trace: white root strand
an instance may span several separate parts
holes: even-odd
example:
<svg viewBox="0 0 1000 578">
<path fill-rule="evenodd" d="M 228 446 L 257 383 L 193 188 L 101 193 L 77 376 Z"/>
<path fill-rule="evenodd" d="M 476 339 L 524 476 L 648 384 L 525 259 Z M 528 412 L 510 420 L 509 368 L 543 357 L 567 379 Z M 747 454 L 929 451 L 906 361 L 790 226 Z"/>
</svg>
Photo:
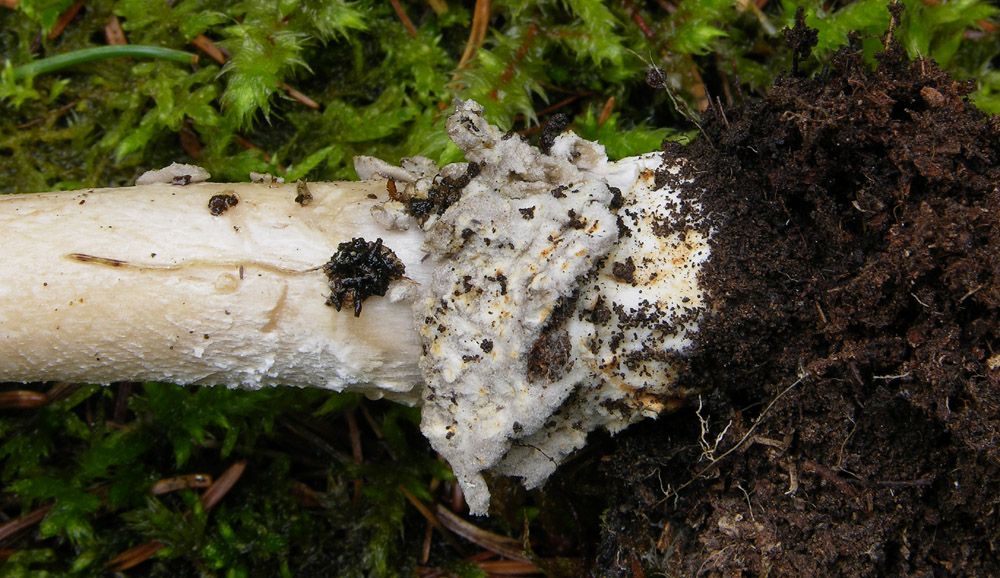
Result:
<svg viewBox="0 0 1000 578">
<path fill-rule="evenodd" d="M 349 303 L 339 312 L 324 303 L 331 292 L 322 267 L 343 243 L 355 237 L 380 238 L 405 263 L 407 279 L 397 281 L 396 290 L 425 281 L 419 231 L 386 231 L 371 219 L 371 207 L 387 199 L 385 178 L 357 183 L 309 183 L 313 200 L 305 206 L 296 202 L 296 184 L 207 183 L 179 186 L 167 184 L 2 197 L 0 201 L 0 226 L 4 232 L 0 255 L 0 380 L 18 382 L 65 380 L 94 383 L 147 380 L 253 388 L 281 384 L 362 391 L 413 403 L 420 397 L 419 338 L 411 323 L 410 299 L 368 298 L 358 318 Z M 239 202 L 216 216 L 209 209 L 210 198 L 220 194 L 235 195 Z"/>
</svg>

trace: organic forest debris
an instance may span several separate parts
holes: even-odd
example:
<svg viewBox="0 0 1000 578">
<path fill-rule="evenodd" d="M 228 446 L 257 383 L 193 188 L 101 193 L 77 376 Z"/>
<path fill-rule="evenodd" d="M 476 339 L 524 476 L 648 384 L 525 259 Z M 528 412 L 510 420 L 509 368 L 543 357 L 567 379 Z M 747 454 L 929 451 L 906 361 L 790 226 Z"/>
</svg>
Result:
<svg viewBox="0 0 1000 578">
<path fill-rule="evenodd" d="M 999 536 L 993 515 L 1000 502 L 996 471 L 1000 451 L 992 441 L 1000 431 L 1000 378 L 995 360 L 1000 329 L 1000 190 L 1000 123 L 977 110 L 967 99 L 975 85 L 957 81 L 928 59 L 909 60 L 896 38 L 889 38 L 873 69 L 864 62 L 860 37 L 855 36 L 820 75 L 784 75 L 767 97 L 703 116 L 704 137 L 687 147 L 669 146 L 666 155 L 685 158 L 699 171 L 697 196 L 714 223 L 712 257 L 701 277 L 718 312 L 702 325 L 698 351 L 688 359 L 685 379 L 708 392 L 700 429 L 689 414 L 630 435 L 606 471 L 626 487 L 612 501 L 601 559 L 607 575 L 629 575 L 629 567 L 617 561 L 636 556 L 665 574 L 722 576 L 738 571 L 784 576 L 993 575 L 999 571 L 992 545 Z M 718 433 L 709 469 L 698 458 Z M 809 34 L 797 34 L 793 48 L 808 54 Z"/>
</svg>

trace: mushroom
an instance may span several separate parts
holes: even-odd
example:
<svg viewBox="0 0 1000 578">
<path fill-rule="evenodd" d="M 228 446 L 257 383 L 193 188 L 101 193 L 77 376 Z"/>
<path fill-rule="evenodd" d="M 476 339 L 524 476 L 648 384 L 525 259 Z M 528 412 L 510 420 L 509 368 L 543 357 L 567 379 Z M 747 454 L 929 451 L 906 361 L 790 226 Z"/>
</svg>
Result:
<svg viewBox="0 0 1000 578">
<path fill-rule="evenodd" d="M 0 199 L 0 223 L 6 234 L 0 253 L 0 289 L 4 296 L 0 310 L 0 379 L 7 381 L 67 380 L 92 383 L 153 380 L 175 383 L 254 388 L 282 384 L 357 390 L 413 403 L 418 397 L 420 347 L 404 295 L 429 279 L 429 271 L 422 266 L 418 231 L 385 231 L 370 216 L 371 208 L 386 199 L 385 182 L 314 183 L 307 186 L 314 200 L 306 205 L 295 202 L 297 185 L 199 183 L 182 186 L 158 183 L 122 188 L 7 196 Z M 368 239 L 394 251 L 406 271 L 384 298 L 357 301 L 361 316 L 355 316 L 353 302 L 339 312 L 326 304 L 331 297 L 331 278 L 324 269 L 340 245 L 356 239 Z"/>
<path fill-rule="evenodd" d="M 424 158 L 404 159 L 399 167 L 366 156 L 355 160 L 361 182 L 211 184 L 197 167 L 175 165 L 134 187 L 12 196 L 0 199 L 0 220 L 6 239 L 0 251 L 0 379 L 11 381 L 71 380 L 98 383 L 136 379 L 249 388 L 286 384 L 356 391 L 422 405 L 422 431 L 455 471 L 473 513 L 486 514 L 490 501 L 484 472 L 521 477 L 528 488 L 540 485 L 569 454 L 583 446 L 588 432 L 600 426 L 614 433 L 693 394 L 675 382 L 677 359 L 690 345 L 706 306 L 696 276 L 709 254 L 710 224 L 683 217 L 679 208 L 694 202 L 680 194 L 692 182 L 655 152 L 610 163 L 600 145 L 563 132 L 545 153 L 487 124 L 478 103 L 460 103 L 448 123 L 448 135 L 464 150 L 468 162 L 439 167 Z"/>
</svg>

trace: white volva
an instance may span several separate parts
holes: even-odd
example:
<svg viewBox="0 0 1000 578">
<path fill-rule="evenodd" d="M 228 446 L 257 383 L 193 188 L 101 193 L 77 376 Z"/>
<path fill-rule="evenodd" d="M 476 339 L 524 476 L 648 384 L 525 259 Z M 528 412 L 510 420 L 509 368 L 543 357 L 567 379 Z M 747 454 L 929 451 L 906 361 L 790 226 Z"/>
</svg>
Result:
<svg viewBox="0 0 1000 578">
<path fill-rule="evenodd" d="M 355 160 L 362 182 L 297 185 L 185 183 L 206 179 L 196 167 L 173 166 L 144 178 L 155 183 L 127 188 L 11 196 L 0 199 L 0 295 L 0 381 L 67 380 L 94 383 L 147 380 L 250 388 L 283 384 L 357 391 L 423 405 L 421 429 L 454 470 L 474 514 L 486 514 L 490 497 L 484 473 L 519 476 L 529 488 L 539 485 L 599 426 L 615 433 L 691 394 L 676 379 L 676 361 L 693 342 L 705 304 L 696 276 L 709 254 L 710 226 L 690 219 L 697 202 L 680 194 L 693 185 L 677 165 L 664 171 L 662 155 L 652 154 L 609 162 L 602 147 L 566 132 L 544 153 L 486 123 L 477 104 L 466 101 L 448 121 L 448 133 L 470 161 L 439 168 L 426 158 L 405 159 L 399 167 L 368 157 Z M 323 268 L 341 244 L 359 238 L 382 241 L 405 265 L 405 277 L 393 283 L 385 297 L 367 297 L 359 317 L 349 303 L 341 312 L 326 304 L 332 290 Z"/>
</svg>

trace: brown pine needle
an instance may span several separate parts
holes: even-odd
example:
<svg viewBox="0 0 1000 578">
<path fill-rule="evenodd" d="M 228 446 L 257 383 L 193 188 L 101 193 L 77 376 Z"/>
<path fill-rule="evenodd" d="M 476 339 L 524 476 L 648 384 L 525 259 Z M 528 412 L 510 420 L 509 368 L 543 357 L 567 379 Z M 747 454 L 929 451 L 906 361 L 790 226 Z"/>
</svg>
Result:
<svg viewBox="0 0 1000 578">
<path fill-rule="evenodd" d="M 189 118 L 187 124 L 182 127 L 178 134 L 182 148 L 192 159 L 199 159 L 203 151 L 203 146 L 197 134 L 190 126 L 191 123 Z"/>
<path fill-rule="evenodd" d="M 75 17 L 83 6 L 85 0 L 76 0 L 73 5 L 61 14 L 53 28 L 48 33 L 48 39 L 54 39 L 58 37 Z"/>
<path fill-rule="evenodd" d="M 353 410 L 346 413 L 346 419 L 348 427 L 353 459 L 355 463 L 359 464 L 364 461 L 360 431 Z"/>
<path fill-rule="evenodd" d="M 160 495 L 171 492 L 185 489 L 198 488 L 207 488 L 214 484 L 212 476 L 205 474 L 190 474 L 160 480 L 153 484 L 150 491 L 154 495 Z"/>
<path fill-rule="evenodd" d="M 243 473 L 247 465 L 246 461 L 241 460 L 235 463 L 226 470 L 205 492 L 201 497 L 202 504 L 205 510 L 209 510 L 213 507 L 226 495 Z"/>
<path fill-rule="evenodd" d="M 296 480 L 292 480 L 291 485 L 291 491 L 292 495 L 297 501 L 301 505 L 307 508 L 319 508 L 323 506 L 323 494 L 313 489 L 303 482 Z"/>
<path fill-rule="evenodd" d="M 203 52 L 218 64 L 225 64 L 229 57 L 227 53 L 216 45 L 212 40 L 204 35 L 199 35 L 192 39 L 190 43 Z"/>
<path fill-rule="evenodd" d="M 492 560 L 478 562 L 477 566 L 491 576 L 542 576 L 541 571 L 533 563 L 515 560 Z"/>
<path fill-rule="evenodd" d="M 562 108 L 576 100 L 577 100 L 578 96 L 571 96 L 563 100 L 547 107 L 541 110 L 536 112 L 536 116 L 543 116 L 551 113 Z"/>
<path fill-rule="evenodd" d="M 126 551 L 105 563 L 105 569 L 114 572 L 120 572 L 134 567 L 147 560 L 166 546 L 158 541 L 151 541 L 151 542 L 137 546 Z"/>
<path fill-rule="evenodd" d="M 303 93 L 292 87 L 286 83 L 282 83 L 281 87 L 291 98 L 312 109 L 319 109 L 320 105 L 315 101 Z"/>
<path fill-rule="evenodd" d="M 656 35 L 639 11 L 629 0 L 622 0 L 627 12 L 637 26 L 646 38 L 650 40 L 655 40 Z"/>
<path fill-rule="evenodd" d="M 694 81 L 691 86 L 693 95 L 696 102 L 696 109 L 701 113 L 705 112 L 709 107 L 711 102 L 708 95 L 705 83 L 697 67 L 692 58 L 688 57 L 690 65 L 690 72 Z"/>
<path fill-rule="evenodd" d="M 674 14 L 677 10 L 676 5 L 672 3 L 667 0 L 657 0 L 657 2 L 662 9 L 669 14 Z"/>
<path fill-rule="evenodd" d="M 391 5 L 410 36 L 414 38 L 417 34 L 417 29 L 406 13 L 399 0 L 390 0 Z"/>
<path fill-rule="evenodd" d="M 469 38 L 464 49 L 457 68 L 460 69 L 466 66 L 469 61 L 475 56 L 477 50 L 484 43 L 488 27 L 491 5 L 490 0 L 477 0 L 474 9 L 473 19 Z"/>
<path fill-rule="evenodd" d="M 116 387 L 114 404 L 112 412 L 112 422 L 119 424 L 123 423 L 129 410 L 129 401 L 133 394 L 133 388 L 134 384 L 131 382 L 121 382 Z"/>
<path fill-rule="evenodd" d="M 11 519 L 0 526 L 0 540 L 4 540 L 20 531 L 30 527 L 40 522 L 52 507 L 51 504 L 32 511 L 20 517 Z"/>
<path fill-rule="evenodd" d="M 410 492 L 402 485 L 400 484 L 398 488 L 406 498 L 428 522 L 433 527 L 443 531 L 444 529 L 441 523 L 432 511 Z"/>
<path fill-rule="evenodd" d="M 125 45 L 128 43 L 125 35 L 118 18 L 116 15 L 112 14 L 109 18 L 107 23 L 104 28 L 105 39 L 108 45 Z"/>
<path fill-rule="evenodd" d="M 607 99 L 597 121 L 597 126 L 599 127 L 603 125 L 608 119 L 611 115 L 614 109 L 615 102 L 615 98 L 616 97 L 612 96 Z"/>
<path fill-rule="evenodd" d="M 364 461 L 360 432 L 355 415 L 353 410 L 346 413 L 346 419 L 348 426 L 353 461 L 357 464 L 363 463 Z M 352 503 L 355 508 L 360 507 L 362 499 L 363 481 L 360 477 L 353 480 L 354 491 Z"/>
<path fill-rule="evenodd" d="M 247 461 L 241 460 L 229 467 L 201 496 L 202 505 L 206 511 L 211 510 L 229 491 L 241 476 L 247 465 Z M 154 539 L 153 541 L 132 548 L 126 551 L 105 563 L 105 569 L 112 571 L 122 571 L 138 565 L 147 560 L 166 546 L 162 543 Z M 183 515 L 186 517 L 190 516 L 190 510 Z"/>
<path fill-rule="evenodd" d="M 522 546 L 517 540 L 496 534 L 482 529 L 440 505 L 436 505 L 434 512 L 438 521 L 446 528 L 465 539 L 489 551 L 509 559 L 524 562 L 531 562 L 524 554 Z"/>
<path fill-rule="evenodd" d="M 428 4 L 434 11 L 439 16 L 444 14 L 448 12 L 449 8 L 445 0 L 428 0 Z"/>
<path fill-rule="evenodd" d="M 46 396 L 49 402 L 55 402 L 67 398 L 81 387 L 77 384 L 62 381 L 56 383 L 46 391 Z"/>
<path fill-rule="evenodd" d="M 420 562 L 422 564 L 426 564 L 429 560 L 433 537 L 433 532 L 434 528 L 432 524 L 428 523 L 426 526 L 425 536 L 422 548 Z"/>
<path fill-rule="evenodd" d="M 439 520 L 437 515 L 418 498 L 411 493 L 401 484 L 397 487 L 406 498 L 418 511 L 425 519 L 428 523 L 430 527 L 438 530 L 444 540 L 453 548 L 461 554 L 463 550 L 461 545 Z M 442 509 L 439 505 L 435 509 Z"/>
<path fill-rule="evenodd" d="M 48 403 L 48 398 L 42 393 L 26 390 L 18 390 L 0 393 L 0 409 L 31 409 L 41 407 Z"/>
</svg>

